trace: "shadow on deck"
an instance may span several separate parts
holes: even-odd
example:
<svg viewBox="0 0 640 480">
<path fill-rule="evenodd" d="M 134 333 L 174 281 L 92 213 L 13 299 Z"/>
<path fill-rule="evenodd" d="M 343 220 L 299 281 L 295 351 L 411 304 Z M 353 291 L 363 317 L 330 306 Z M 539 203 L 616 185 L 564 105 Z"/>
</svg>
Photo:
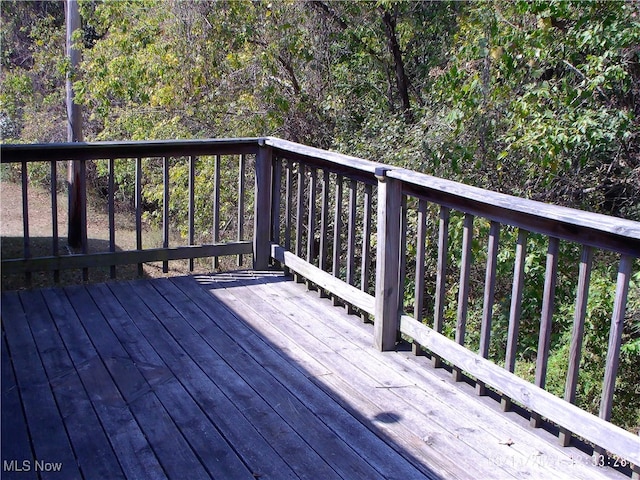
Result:
<svg viewBox="0 0 640 480">
<path fill-rule="evenodd" d="M 402 350 L 382 354 L 373 348 L 370 327 L 277 272 L 247 272 L 209 276 L 183 277 L 2 293 L 2 448 L 3 478 L 34 478 L 59 471 L 59 478 L 274 478 L 352 479 L 483 478 L 620 478 L 616 471 L 590 466 L 591 458 L 576 449 L 556 446 L 514 413 L 502 415 L 489 399 L 474 397 L 467 385 L 455 384 L 443 371 L 425 367 L 426 359 Z"/>
</svg>

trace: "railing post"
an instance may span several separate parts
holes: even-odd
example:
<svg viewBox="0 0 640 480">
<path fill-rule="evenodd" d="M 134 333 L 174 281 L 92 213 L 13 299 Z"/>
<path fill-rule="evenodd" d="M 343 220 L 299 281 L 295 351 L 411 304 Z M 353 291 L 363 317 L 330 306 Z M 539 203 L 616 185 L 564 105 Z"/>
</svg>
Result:
<svg viewBox="0 0 640 480">
<path fill-rule="evenodd" d="M 401 182 L 386 176 L 387 168 L 378 168 L 375 173 L 378 180 L 378 210 L 375 304 L 374 335 L 375 346 L 382 351 L 391 350 L 395 347 L 399 328 L 399 295 L 400 287 L 399 283 L 400 251 L 400 218 L 402 198 Z"/>
<path fill-rule="evenodd" d="M 263 139 L 260 139 L 255 165 L 255 190 L 254 213 L 253 256 L 253 268 L 256 270 L 263 270 L 268 268 L 270 253 L 271 207 L 272 177 L 272 148 L 266 145 Z"/>
</svg>

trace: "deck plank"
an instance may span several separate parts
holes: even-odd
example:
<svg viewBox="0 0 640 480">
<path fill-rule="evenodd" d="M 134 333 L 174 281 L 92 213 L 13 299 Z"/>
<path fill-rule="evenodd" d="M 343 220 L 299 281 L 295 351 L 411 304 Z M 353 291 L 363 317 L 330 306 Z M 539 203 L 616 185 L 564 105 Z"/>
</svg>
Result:
<svg viewBox="0 0 640 480">
<path fill-rule="evenodd" d="M 0 461 L 4 467 L 4 462 L 17 462 L 16 465 L 22 466 L 25 460 L 31 461 L 33 455 L 31 449 L 28 429 L 21 403 L 19 390 L 10 360 L 5 334 L 3 329 L 1 351 L 2 359 L 1 387 L 2 395 L 1 402 L 2 408 L 0 424 L 1 430 L 2 457 Z M 11 479 L 22 479 L 29 480 L 38 478 L 34 469 L 27 472 L 9 472 L 5 471 L 2 478 Z"/>
<path fill-rule="evenodd" d="M 30 329 L 28 321 L 17 292 L 2 293 L 2 319 L 7 338 L 7 342 L 12 353 L 11 358 L 14 368 L 32 441 L 34 458 L 26 458 L 34 471 L 36 460 L 40 461 L 62 463 L 62 470 L 56 474 L 43 472 L 42 477 L 73 479 L 81 479 L 79 467 L 51 388 Z"/>
</svg>

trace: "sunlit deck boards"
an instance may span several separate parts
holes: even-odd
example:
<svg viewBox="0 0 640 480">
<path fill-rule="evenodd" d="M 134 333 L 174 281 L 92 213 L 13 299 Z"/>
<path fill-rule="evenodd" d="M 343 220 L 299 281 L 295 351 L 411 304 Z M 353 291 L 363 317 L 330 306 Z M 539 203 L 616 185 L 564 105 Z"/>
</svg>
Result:
<svg viewBox="0 0 640 480">
<path fill-rule="evenodd" d="M 474 397 L 470 386 L 450 383 L 449 376 L 427 366 L 427 360 L 404 351 L 381 353 L 372 349 L 371 327 L 278 273 L 247 272 L 206 277 L 181 277 L 2 294 L 2 444 L 3 478 L 36 478 L 36 467 L 51 469 L 62 463 L 60 478 L 311 478 L 315 479 L 434 478 L 623 478 L 616 471 L 588 466 L 590 459 L 575 448 L 561 449 L 512 414 L 501 414 L 491 400 Z"/>
</svg>

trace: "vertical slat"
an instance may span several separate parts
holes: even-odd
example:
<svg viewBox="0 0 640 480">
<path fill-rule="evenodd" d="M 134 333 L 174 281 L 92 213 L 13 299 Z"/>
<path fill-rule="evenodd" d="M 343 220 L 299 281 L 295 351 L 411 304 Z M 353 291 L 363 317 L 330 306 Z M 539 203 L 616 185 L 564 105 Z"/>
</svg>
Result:
<svg viewBox="0 0 640 480">
<path fill-rule="evenodd" d="M 328 240 L 328 228 L 329 206 L 330 175 L 328 170 L 324 170 L 323 173 L 322 199 L 321 210 L 320 229 L 319 268 L 325 272 L 327 268 Z"/>
<path fill-rule="evenodd" d="M 545 281 L 543 289 L 543 298 L 541 319 L 536 364 L 535 384 L 541 388 L 545 387 L 550 345 L 553 314 L 554 313 L 555 291 L 559 251 L 559 239 L 554 237 L 549 237 L 545 276 Z M 530 421 L 531 426 L 535 428 L 539 427 L 541 422 L 541 416 L 536 413 L 532 413 Z"/>
<path fill-rule="evenodd" d="M 221 159 L 220 155 L 215 155 L 214 160 L 215 161 L 214 168 L 214 183 L 213 216 L 213 224 L 212 229 L 213 243 L 215 244 L 219 243 L 220 237 L 220 192 L 221 188 L 220 181 L 220 167 Z M 219 258 L 215 256 L 212 261 L 212 266 L 215 271 L 219 266 Z"/>
<path fill-rule="evenodd" d="M 59 243 L 57 201 L 57 161 L 51 161 L 51 197 L 52 219 L 52 256 L 59 256 Z M 54 282 L 58 283 L 60 279 L 60 270 L 54 270 L 53 274 Z"/>
<path fill-rule="evenodd" d="M 259 142 L 259 149 L 256 156 L 255 177 L 254 225 L 253 252 L 253 268 L 256 270 L 264 270 L 268 268 L 270 257 L 270 247 L 271 209 L 272 205 L 271 201 L 272 187 L 272 161 L 273 155 L 272 148 L 266 145 L 262 138 Z"/>
<path fill-rule="evenodd" d="M 167 249 L 169 246 L 169 157 L 163 157 L 163 248 Z M 163 261 L 163 273 L 168 273 L 168 261 Z"/>
<path fill-rule="evenodd" d="M 611 417 L 611 413 L 616 379 L 619 364 L 621 343 L 622 335 L 624 327 L 624 320 L 630 280 L 633 258 L 624 254 L 620 261 L 617 279 L 616 290 L 614 302 L 605 367 L 605 371 L 599 415 L 603 419 L 609 421 Z"/>
<path fill-rule="evenodd" d="M 302 258 L 303 252 L 303 239 L 304 217 L 304 201 L 305 179 L 305 166 L 299 162 L 298 164 L 296 207 L 296 237 L 295 254 Z M 297 282 L 301 282 L 302 278 L 298 274 L 294 274 L 294 277 Z"/>
<path fill-rule="evenodd" d="M 115 207 L 114 203 L 115 189 L 114 179 L 115 161 L 112 157 L 108 161 L 108 214 L 109 232 L 109 250 L 112 254 L 116 251 L 115 236 Z M 110 278 L 115 279 L 116 277 L 116 265 L 110 265 Z"/>
<path fill-rule="evenodd" d="M 457 320 L 456 325 L 455 340 L 459 345 L 464 345 L 466 330 L 466 325 L 468 310 L 469 284 L 471 263 L 472 261 L 472 250 L 473 228 L 474 216 L 467 213 L 464 218 L 463 227 L 462 256 L 461 260 L 460 283 L 458 298 Z M 455 381 L 460 381 L 462 378 L 462 370 L 453 367 L 452 372 Z"/>
<path fill-rule="evenodd" d="M 135 208 L 136 230 L 136 250 L 142 250 L 142 158 L 136 158 L 135 185 Z M 143 276 L 143 264 L 138 262 L 138 276 Z"/>
<path fill-rule="evenodd" d="M 368 184 L 364 184 L 363 211 L 363 224 L 362 245 L 361 268 L 361 280 L 360 285 L 362 291 L 369 293 L 370 282 L 371 242 L 371 230 L 372 214 L 371 210 L 372 194 L 372 185 Z"/>
<path fill-rule="evenodd" d="M 285 203 L 285 233 L 284 246 L 287 251 L 291 251 L 291 241 L 292 219 L 292 214 L 293 208 L 292 204 L 293 200 L 293 180 L 292 161 L 288 160 L 286 166 Z"/>
<path fill-rule="evenodd" d="M 194 245 L 195 237 L 195 167 L 197 158 L 193 156 L 189 156 L 189 171 L 188 192 L 189 196 L 188 213 L 188 241 L 190 246 Z M 189 271 L 194 271 L 194 259 L 189 259 Z"/>
<path fill-rule="evenodd" d="M 448 238 L 450 211 L 448 207 L 441 206 L 440 210 L 439 219 L 438 252 L 434 314 L 434 330 L 439 333 L 442 333 L 444 314 L 446 287 L 447 255 L 448 257 Z M 441 362 L 435 354 L 432 358 L 432 362 L 435 367 L 439 366 Z"/>
<path fill-rule="evenodd" d="M 402 197 L 400 211 L 400 250 L 398 280 L 398 305 L 400 310 L 404 312 L 404 287 L 405 283 L 407 266 L 406 263 L 407 257 L 406 253 L 408 221 L 407 212 L 407 198 L 403 195 Z"/>
<path fill-rule="evenodd" d="M 479 347 L 479 354 L 484 358 L 488 358 L 490 342 L 492 319 L 495 291 L 497 258 L 500 232 L 500 223 L 493 221 L 491 222 L 487 252 L 487 261 L 485 279 L 485 286 L 483 304 L 483 311 Z M 483 396 L 486 392 L 485 386 L 483 382 L 477 381 L 476 386 L 476 393 Z"/>
<path fill-rule="evenodd" d="M 245 205 L 245 177 L 246 161 L 245 154 L 241 154 L 239 160 L 238 190 L 238 194 L 237 233 L 237 241 L 244 241 L 244 227 Z M 240 268 L 243 264 L 243 255 L 239 254 L 237 258 L 237 264 Z"/>
<path fill-rule="evenodd" d="M 571 403 L 575 403 L 579 369 L 585 320 L 592 263 L 593 255 L 593 249 L 585 245 L 582 250 L 579 271 L 576 302 L 571 340 L 569 353 L 567 377 L 565 387 L 564 399 Z M 564 428 L 560 428 L 559 439 L 561 445 L 568 446 L 571 438 L 571 432 Z"/>
<path fill-rule="evenodd" d="M 521 311 L 522 294 L 524 283 L 524 272 L 526 256 L 526 247 L 528 231 L 520 229 L 518 234 L 515 257 L 514 271 L 514 275 L 512 287 L 511 302 L 509 318 L 509 325 L 507 335 L 507 342 L 505 358 L 505 369 L 510 372 L 514 372 L 517 347 L 517 343 Z M 502 397 L 501 404 L 504 411 L 509 410 L 511 405 L 510 398 Z"/>
<path fill-rule="evenodd" d="M 355 273 L 355 257 L 356 235 L 356 223 L 357 201 L 357 180 L 350 180 L 349 184 L 348 217 L 347 246 L 347 263 L 346 282 L 350 285 L 354 285 Z"/>
<path fill-rule="evenodd" d="M 419 199 L 417 219 L 417 230 L 415 278 L 415 286 L 414 319 L 420 322 L 422 321 L 424 304 L 425 270 L 426 240 L 426 218 L 427 202 Z M 412 346 L 413 353 L 417 355 L 422 354 L 422 349 L 414 342 Z"/>
<path fill-rule="evenodd" d="M 332 273 L 334 277 L 339 278 L 340 274 L 341 241 L 342 219 L 341 213 L 342 209 L 343 181 L 343 177 L 337 174 L 336 181 L 335 197 L 334 220 L 333 245 L 332 268 Z M 334 305 L 339 304 L 338 297 L 334 296 L 332 297 Z"/>
<path fill-rule="evenodd" d="M 282 164 L 282 160 L 278 158 L 274 158 L 272 166 L 273 170 L 272 189 L 272 227 L 271 240 L 280 245 L 280 232 L 281 188 Z"/>
<path fill-rule="evenodd" d="M 375 304 L 374 333 L 375 346 L 381 351 L 386 351 L 395 348 L 398 332 L 399 316 L 399 264 L 401 243 L 400 238 L 400 211 L 402 203 L 402 182 L 386 177 L 386 169 L 376 169 L 376 176 L 378 180 L 378 217 Z"/>
<path fill-rule="evenodd" d="M 315 168 L 310 168 L 309 180 L 310 180 L 309 186 L 308 205 L 307 232 L 308 232 L 307 241 L 306 261 L 310 263 L 314 263 L 317 254 L 315 246 L 316 215 L 316 200 L 317 178 L 317 172 Z"/>
<path fill-rule="evenodd" d="M 27 162 L 23 161 L 21 167 L 21 183 L 23 224 L 23 255 L 26 260 L 31 257 L 29 226 L 28 192 L 28 166 Z M 25 281 L 28 287 L 31 285 L 31 272 L 25 272 Z"/>
</svg>

